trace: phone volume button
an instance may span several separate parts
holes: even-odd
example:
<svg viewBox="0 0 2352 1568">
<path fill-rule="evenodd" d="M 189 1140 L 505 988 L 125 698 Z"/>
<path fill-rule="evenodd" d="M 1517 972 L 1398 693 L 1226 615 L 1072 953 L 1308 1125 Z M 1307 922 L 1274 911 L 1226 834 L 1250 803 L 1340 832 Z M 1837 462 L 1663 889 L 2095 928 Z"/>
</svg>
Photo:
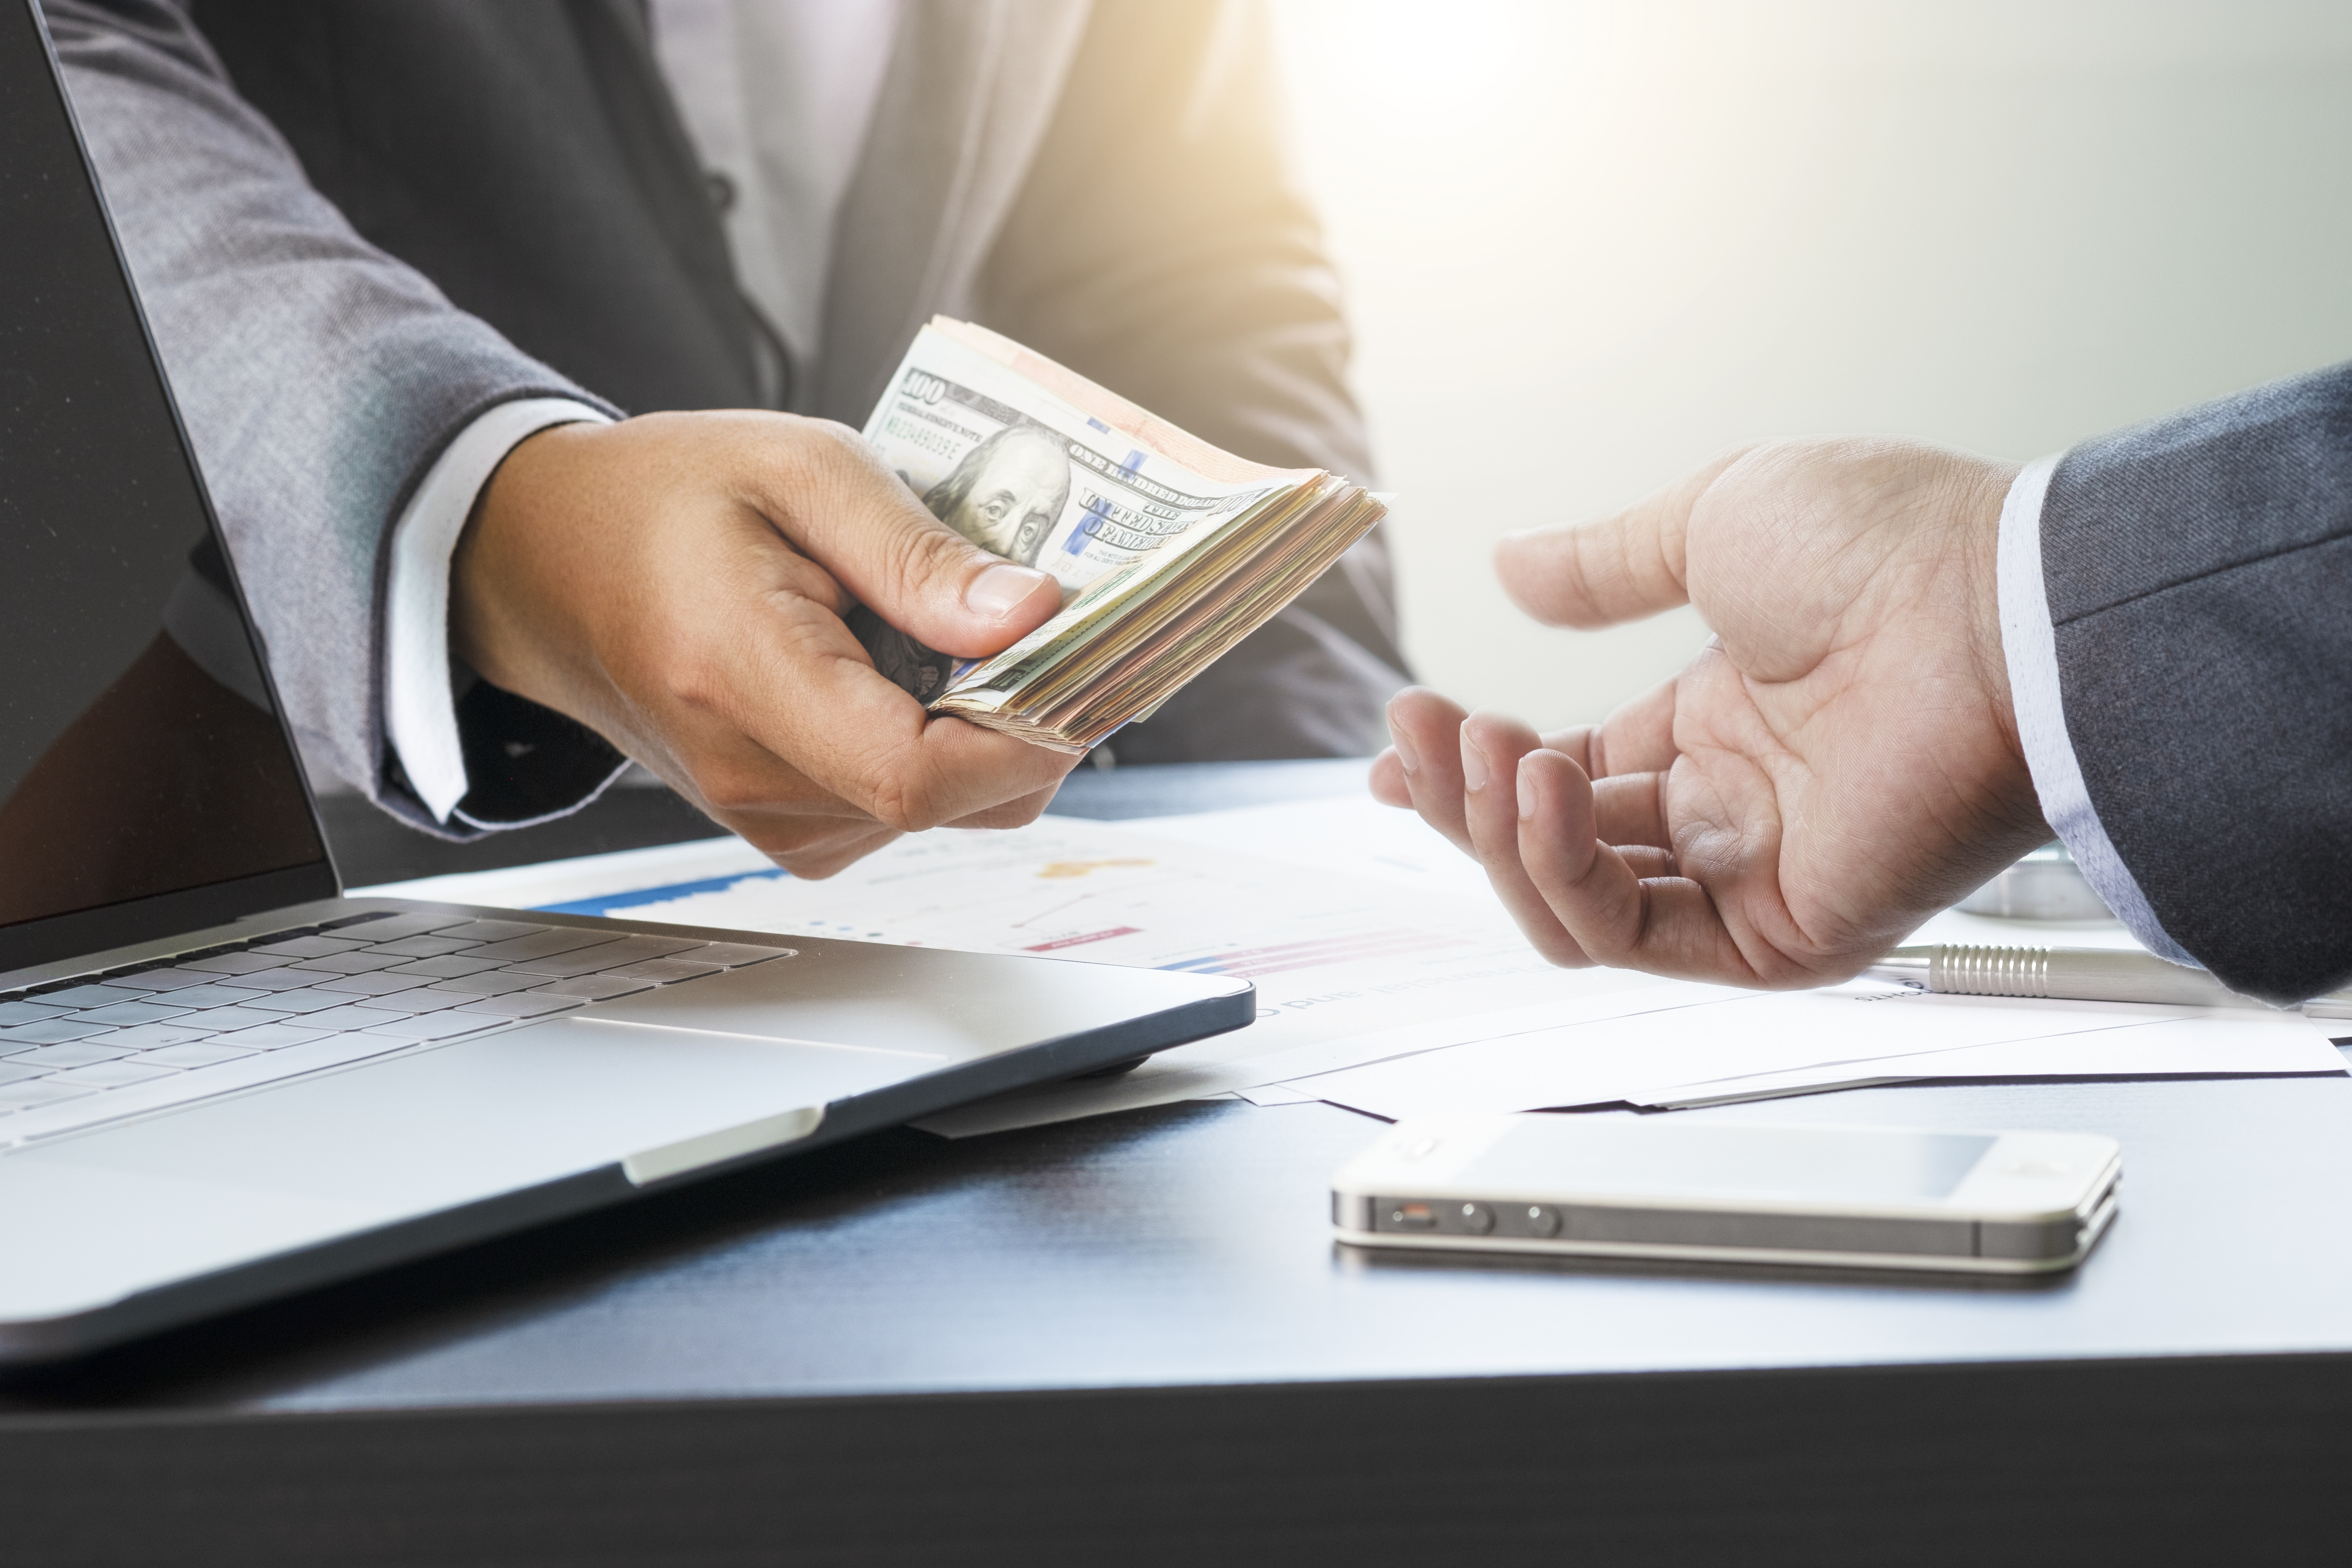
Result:
<svg viewBox="0 0 2352 1568">
<path fill-rule="evenodd" d="M 1487 1205 L 1465 1201 L 1459 1205 L 1458 1218 L 1463 1232 L 1473 1235 L 1486 1235 L 1495 1228 L 1495 1215 Z"/>
</svg>

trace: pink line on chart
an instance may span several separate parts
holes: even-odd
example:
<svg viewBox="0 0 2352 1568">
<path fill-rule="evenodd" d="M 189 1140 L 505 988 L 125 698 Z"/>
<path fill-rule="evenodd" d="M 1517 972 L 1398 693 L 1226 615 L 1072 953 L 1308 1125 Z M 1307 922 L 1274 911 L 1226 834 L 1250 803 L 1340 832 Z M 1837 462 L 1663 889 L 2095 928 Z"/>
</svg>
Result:
<svg viewBox="0 0 2352 1568">
<path fill-rule="evenodd" d="M 1072 936 L 1028 946 L 1023 951 L 1041 952 L 1088 943 L 1139 932 L 1139 928 L 1122 926 L 1081 935 Z"/>
</svg>

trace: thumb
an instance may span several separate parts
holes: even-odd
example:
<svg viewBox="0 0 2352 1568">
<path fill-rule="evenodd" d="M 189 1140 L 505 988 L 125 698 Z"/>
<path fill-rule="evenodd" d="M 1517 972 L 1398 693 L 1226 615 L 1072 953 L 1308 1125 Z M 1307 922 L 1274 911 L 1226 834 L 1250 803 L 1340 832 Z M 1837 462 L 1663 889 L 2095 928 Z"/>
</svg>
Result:
<svg viewBox="0 0 2352 1568">
<path fill-rule="evenodd" d="M 913 517 L 886 542 L 892 549 L 880 571 L 842 571 L 844 584 L 883 619 L 938 651 L 962 658 L 980 658 L 1003 648 L 1052 616 L 1062 605 L 1061 585 L 1048 574 L 1008 561 L 974 544 L 916 507 Z"/>
<path fill-rule="evenodd" d="M 1546 624 L 1594 628 L 1654 615 L 1688 602 L 1685 543 L 1691 510 L 1719 476 L 1748 451 L 1744 447 L 1722 455 L 1677 483 L 1614 515 L 1591 521 L 1528 530 L 1505 535 L 1496 545 L 1496 569 L 1510 598 L 1533 617 Z"/>
<path fill-rule="evenodd" d="M 982 657 L 1000 650 L 1055 614 L 1062 603 L 1059 584 L 1050 574 L 1007 561 L 975 544 L 932 517 L 863 439 L 846 427 L 816 421 L 799 421 L 805 435 L 782 472 L 772 472 L 758 507 L 791 542 L 824 567 L 885 621 L 940 651 L 960 657 Z"/>
</svg>

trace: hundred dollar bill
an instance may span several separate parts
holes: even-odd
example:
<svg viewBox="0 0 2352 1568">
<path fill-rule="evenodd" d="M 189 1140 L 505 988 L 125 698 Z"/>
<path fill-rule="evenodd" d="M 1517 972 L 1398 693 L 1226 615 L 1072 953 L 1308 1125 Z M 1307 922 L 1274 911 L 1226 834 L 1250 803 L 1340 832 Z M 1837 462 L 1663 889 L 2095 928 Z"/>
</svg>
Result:
<svg viewBox="0 0 2352 1568">
<path fill-rule="evenodd" d="M 996 554 L 1050 573 L 1063 586 L 1063 610 L 1008 649 L 985 660 L 958 660 L 930 649 L 861 607 L 850 623 L 881 671 L 932 708 L 1057 749 L 1083 752 L 1125 723 L 1138 721 L 1286 605 L 1378 521 L 1385 508 L 1359 487 L 1319 470 L 1271 468 L 1225 453 L 997 333 L 940 317 L 918 335 L 864 434 L 940 520 Z"/>
</svg>

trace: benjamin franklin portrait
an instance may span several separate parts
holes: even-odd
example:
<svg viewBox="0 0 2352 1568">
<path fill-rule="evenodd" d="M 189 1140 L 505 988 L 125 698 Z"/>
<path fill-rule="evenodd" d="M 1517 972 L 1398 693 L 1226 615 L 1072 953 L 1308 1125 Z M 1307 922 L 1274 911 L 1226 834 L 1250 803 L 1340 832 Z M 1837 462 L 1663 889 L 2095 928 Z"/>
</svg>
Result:
<svg viewBox="0 0 2352 1568">
<path fill-rule="evenodd" d="M 1046 536 L 1066 504 L 1072 483 L 1070 463 L 1060 438 L 1035 426 L 1013 425 L 995 433 L 971 450 L 948 477 L 937 483 L 922 499 L 934 516 L 988 550 L 1021 563 L 1034 565 Z"/>
</svg>

